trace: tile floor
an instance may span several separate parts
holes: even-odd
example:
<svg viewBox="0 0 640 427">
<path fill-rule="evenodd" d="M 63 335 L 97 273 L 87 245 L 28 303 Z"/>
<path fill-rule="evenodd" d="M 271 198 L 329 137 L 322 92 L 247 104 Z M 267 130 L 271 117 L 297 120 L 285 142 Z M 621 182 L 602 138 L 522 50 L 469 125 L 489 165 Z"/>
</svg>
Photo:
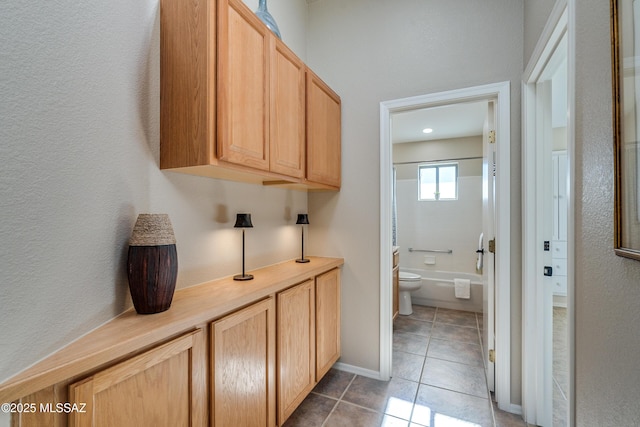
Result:
<svg viewBox="0 0 640 427">
<path fill-rule="evenodd" d="M 285 423 L 284 427 L 304 426 L 343 427 L 401 426 L 410 427 L 466 427 L 489 426 L 494 427 L 526 426 L 521 417 L 501 411 L 493 405 L 487 390 L 480 341 L 482 315 L 473 313 L 414 305 L 414 313 L 409 316 L 398 316 L 394 325 L 393 360 L 393 377 L 388 383 L 333 369 L 325 377 Z"/>
<path fill-rule="evenodd" d="M 560 307 L 553 307 L 553 314 L 553 383 L 553 427 L 562 427 L 567 426 L 568 410 L 568 388 L 569 382 L 568 365 L 567 326 L 567 309 Z"/>
</svg>

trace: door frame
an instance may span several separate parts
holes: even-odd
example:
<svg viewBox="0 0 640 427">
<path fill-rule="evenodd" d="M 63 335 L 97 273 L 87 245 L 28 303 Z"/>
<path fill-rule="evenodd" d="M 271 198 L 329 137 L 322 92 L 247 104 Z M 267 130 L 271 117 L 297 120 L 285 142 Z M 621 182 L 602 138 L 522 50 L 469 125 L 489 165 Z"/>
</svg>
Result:
<svg viewBox="0 0 640 427">
<path fill-rule="evenodd" d="M 510 289 L 511 275 L 510 186 L 511 173 L 510 162 L 510 81 L 496 83 L 381 102 L 380 107 L 380 356 L 380 380 L 390 380 L 392 369 L 392 337 L 393 333 L 392 310 L 392 292 L 391 191 L 392 162 L 391 137 L 391 113 L 461 102 L 497 99 L 496 124 L 497 162 L 496 183 L 496 240 L 499 245 L 495 254 L 496 264 L 495 314 L 496 322 L 495 357 L 501 363 L 496 363 L 495 378 L 495 398 L 499 408 L 511 412 L 519 412 L 519 408 L 511 404 L 511 333 L 510 320 L 511 312 Z"/>
<path fill-rule="evenodd" d="M 541 326 L 544 315 L 544 295 L 537 285 L 537 280 L 540 273 L 540 242 L 544 239 L 535 209 L 539 203 L 540 185 L 538 181 L 542 172 L 537 171 L 536 165 L 542 155 L 540 144 L 536 142 L 538 97 L 543 95 L 537 93 L 536 87 L 542 72 L 566 32 L 567 38 L 567 164 L 568 171 L 567 270 L 567 300 L 569 384 L 568 404 L 569 408 L 568 426 L 573 426 L 575 419 L 574 332 L 575 328 L 574 315 L 575 276 L 574 269 L 575 237 L 574 220 L 575 204 L 574 195 L 575 127 L 574 110 L 575 90 L 574 86 L 575 64 L 574 56 L 575 48 L 575 0 L 557 0 L 523 75 L 522 88 L 523 167 L 522 172 L 522 219 L 523 223 L 522 274 L 523 289 L 522 296 L 522 334 L 523 338 L 522 359 L 522 399 L 524 420 L 531 424 L 540 424 L 553 408 L 544 408 L 545 386 L 541 373 L 549 370 L 550 359 L 543 346 L 544 336 Z"/>
</svg>

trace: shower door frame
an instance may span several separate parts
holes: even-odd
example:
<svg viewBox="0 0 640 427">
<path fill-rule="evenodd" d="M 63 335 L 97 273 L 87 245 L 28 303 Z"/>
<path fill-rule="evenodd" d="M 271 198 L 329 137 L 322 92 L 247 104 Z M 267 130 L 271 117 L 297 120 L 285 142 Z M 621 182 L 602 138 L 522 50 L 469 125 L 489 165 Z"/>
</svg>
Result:
<svg viewBox="0 0 640 427">
<path fill-rule="evenodd" d="M 521 406 L 511 404 L 511 333 L 510 268 L 511 262 L 510 233 L 510 182 L 511 178 L 510 157 L 510 81 L 381 102 L 380 107 L 380 372 L 380 379 L 387 380 L 391 378 L 392 368 L 392 341 L 393 329 L 392 316 L 391 267 L 392 253 L 391 230 L 391 179 L 392 173 L 391 136 L 391 113 L 462 102 L 497 99 L 497 142 L 496 205 L 495 218 L 497 226 L 496 239 L 500 246 L 495 254 L 496 266 L 495 308 L 495 360 L 499 361 L 495 366 L 495 399 L 500 409 L 511 412 L 521 413 Z"/>
</svg>

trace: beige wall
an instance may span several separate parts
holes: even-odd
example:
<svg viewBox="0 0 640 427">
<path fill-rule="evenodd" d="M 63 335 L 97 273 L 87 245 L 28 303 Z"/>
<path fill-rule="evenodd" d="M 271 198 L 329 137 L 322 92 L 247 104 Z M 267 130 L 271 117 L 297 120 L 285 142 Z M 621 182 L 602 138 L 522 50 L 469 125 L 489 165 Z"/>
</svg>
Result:
<svg viewBox="0 0 640 427">
<path fill-rule="evenodd" d="M 640 350 L 640 262 L 615 256 L 613 252 L 613 164 L 611 106 L 611 86 L 609 2 L 594 0 L 578 0 L 576 4 L 576 169 L 576 378 L 576 426 L 624 425 L 640 425 L 640 369 L 638 365 Z"/>
<path fill-rule="evenodd" d="M 339 194 L 310 194 L 309 209 L 318 223 L 311 232 L 313 253 L 345 256 L 343 283 L 343 353 L 342 362 L 375 371 L 379 369 L 379 140 L 379 104 L 383 101 L 507 80 L 511 80 L 511 136 L 512 190 L 511 207 L 513 261 L 512 278 L 512 403 L 520 404 L 520 345 L 521 289 L 520 134 L 520 81 L 523 68 L 522 53 L 522 2 L 509 0 L 425 2 L 421 0 L 404 0 L 392 2 L 374 2 L 362 0 L 323 0 L 310 3 L 307 61 L 342 97 L 343 187 Z M 486 25 L 490 21 L 501 25 Z"/>
<path fill-rule="evenodd" d="M 176 234 L 179 263 L 179 288 L 240 271 L 241 236 L 232 228 L 237 211 L 251 211 L 255 228 L 247 232 L 247 269 L 298 256 L 300 230 L 294 225 L 296 214 L 307 210 L 307 194 L 159 171 L 158 166 L 159 144 L 159 0 L 128 0 L 102 1 L 90 0 L 82 2 L 3 2 L 0 8 L 0 153 L 4 165 L 0 169 L 0 269 L 2 273 L 0 281 L 0 382 L 115 316 L 131 305 L 125 270 L 128 237 L 139 212 L 168 212 Z M 286 42 L 304 59 L 306 52 L 307 5 L 299 0 L 281 0 L 270 6 Z"/>
<path fill-rule="evenodd" d="M 469 136 L 471 137 L 455 138 L 440 140 L 435 140 L 407 143 L 397 143 L 392 145 L 392 157 L 394 163 L 413 162 L 419 161 L 423 162 L 430 161 L 445 161 L 450 159 L 476 157 L 483 157 L 482 136 Z"/>
<path fill-rule="evenodd" d="M 524 23 L 523 27 L 524 35 L 523 55 L 524 65 L 526 66 L 533 52 L 547 22 L 549 16 L 557 0 L 543 0 L 527 1 L 523 1 L 524 9 Z"/>
</svg>

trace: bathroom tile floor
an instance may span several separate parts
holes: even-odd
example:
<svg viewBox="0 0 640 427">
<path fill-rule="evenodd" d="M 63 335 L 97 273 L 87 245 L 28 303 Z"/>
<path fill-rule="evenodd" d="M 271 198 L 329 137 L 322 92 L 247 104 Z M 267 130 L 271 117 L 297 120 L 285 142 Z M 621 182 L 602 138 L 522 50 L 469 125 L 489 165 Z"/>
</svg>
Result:
<svg viewBox="0 0 640 427">
<path fill-rule="evenodd" d="M 393 377 L 388 383 L 334 369 L 329 372 L 285 423 L 284 427 L 302 426 L 307 427 L 371 427 L 375 426 L 434 427 L 456 426 L 465 427 L 526 427 L 525 423 L 520 416 L 501 411 L 493 404 L 486 385 L 481 346 L 482 314 L 414 305 L 412 316 L 398 316 L 394 324 L 393 351 Z"/>
</svg>

